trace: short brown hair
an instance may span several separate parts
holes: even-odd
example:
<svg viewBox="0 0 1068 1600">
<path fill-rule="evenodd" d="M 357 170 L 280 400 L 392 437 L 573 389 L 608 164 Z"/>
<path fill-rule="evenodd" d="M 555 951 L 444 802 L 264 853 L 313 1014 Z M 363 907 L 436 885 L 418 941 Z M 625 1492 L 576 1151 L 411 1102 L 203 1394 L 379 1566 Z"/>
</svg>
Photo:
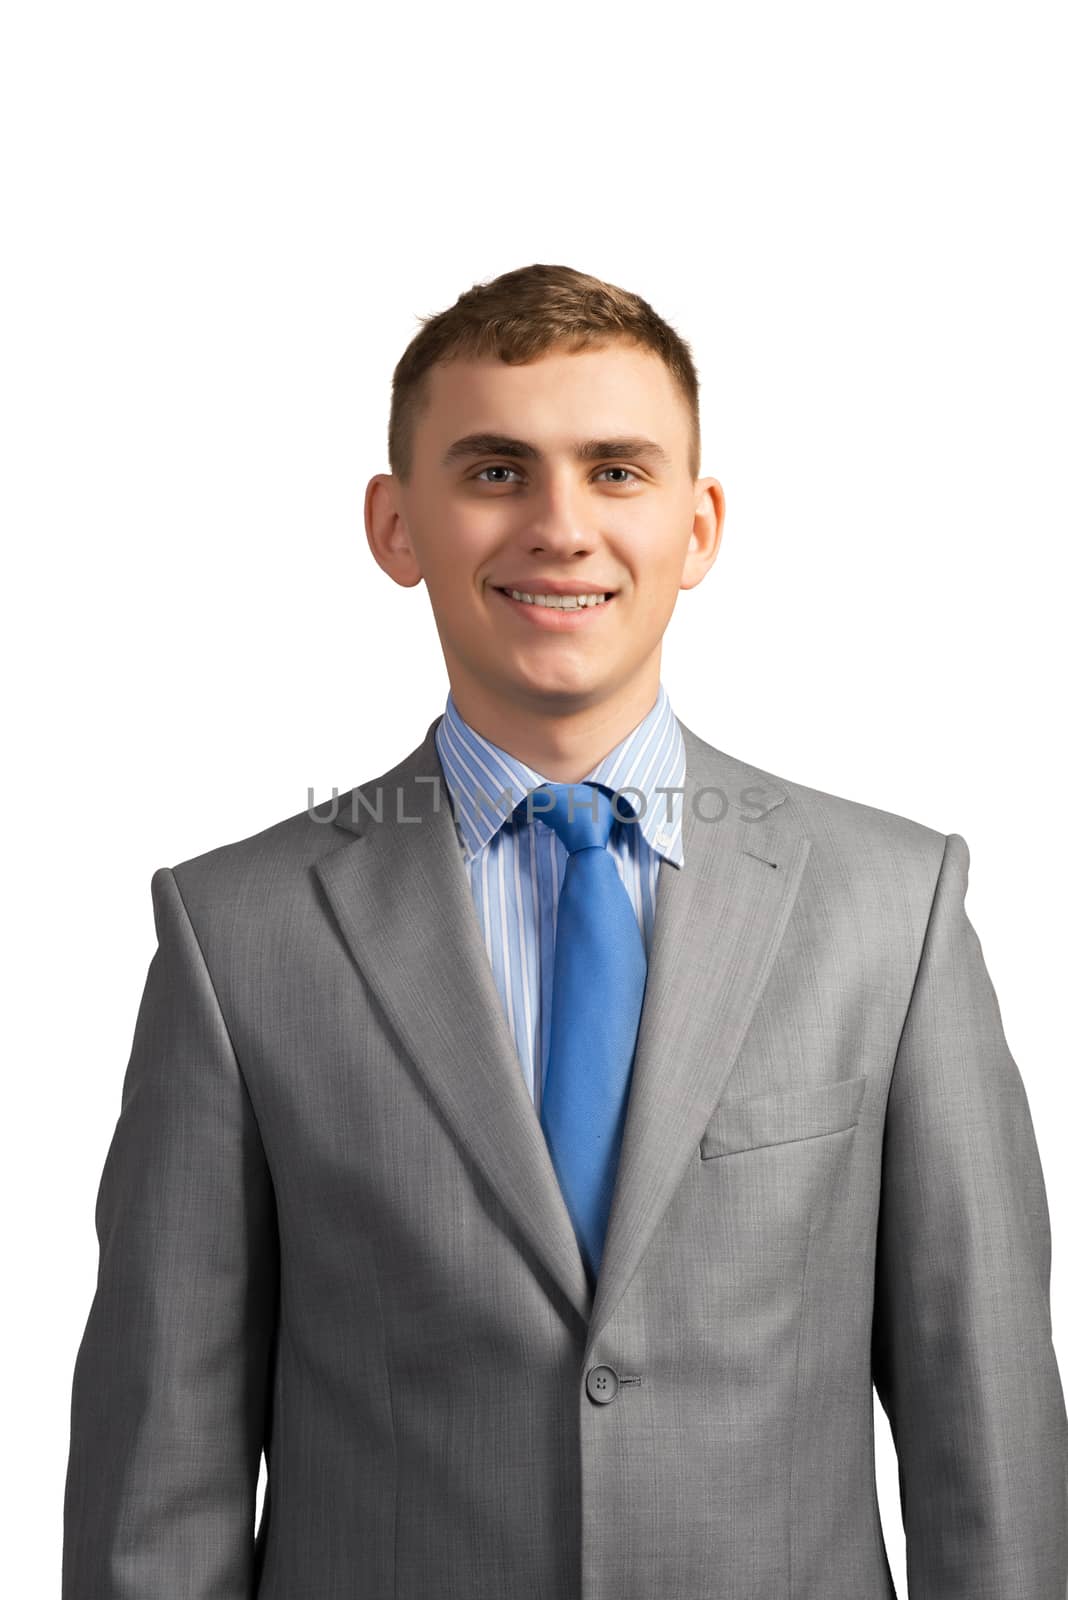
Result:
<svg viewBox="0 0 1068 1600">
<path fill-rule="evenodd" d="M 567 266 L 536 264 L 516 269 L 466 290 L 449 309 L 419 319 L 422 325 L 394 369 L 388 433 L 389 470 L 406 486 L 412 476 L 414 428 L 428 401 L 426 376 L 431 367 L 459 357 L 494 358 L 510 364 L 525 364 L 553 348 L 564 347 L 575 352 L 615 340 L 636 344 L 662 357 L 691 415 L 689 468 L 692 479 L 698 478 L 701 455 L 698 377 L 689 345 L 638 295 Z"/>
</svg>

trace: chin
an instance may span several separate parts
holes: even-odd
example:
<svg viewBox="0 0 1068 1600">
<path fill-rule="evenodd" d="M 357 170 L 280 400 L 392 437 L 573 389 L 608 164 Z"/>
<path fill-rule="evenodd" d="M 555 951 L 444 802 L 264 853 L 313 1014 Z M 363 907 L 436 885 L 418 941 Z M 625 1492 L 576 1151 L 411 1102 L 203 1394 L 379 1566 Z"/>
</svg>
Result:
<svg viewBox="0 0 1068 1600">
<path fill-rule="evenodd" d="M 542 703 L 547 710 L 566 711 L 577 701 L 586 701 L 603 687 L 601 679 L 576 677 L 572 678 L 560 677 L 552 681 L 539 680 L 525 685 L 526 693 Z"/>
</svg>

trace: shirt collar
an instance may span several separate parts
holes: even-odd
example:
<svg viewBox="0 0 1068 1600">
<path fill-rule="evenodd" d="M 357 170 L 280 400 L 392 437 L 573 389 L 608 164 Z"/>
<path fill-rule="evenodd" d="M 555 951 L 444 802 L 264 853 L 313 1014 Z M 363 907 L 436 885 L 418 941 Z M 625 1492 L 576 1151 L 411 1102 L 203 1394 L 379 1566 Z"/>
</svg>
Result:
<svg viewBox="0 0 1068 1600">
<path fill-rule="evenodd" d="M 637 822 L 651 850 L 681 868 L 683 864 L 682 827 L 685 749 L 681 733 L 662 683 L 651 711 L 580 781 L 601 783 L 613 791 L 624 790 L 624 797 L 638 811 L 646 807 Z M 537 786 L 550 780 L 470 727 L 460 714 L 450 691 L 444 714 L 435 732 L 435 741 L 467 860 L 478 854 L 499 831 L 523 796 Z"/>
</svg>

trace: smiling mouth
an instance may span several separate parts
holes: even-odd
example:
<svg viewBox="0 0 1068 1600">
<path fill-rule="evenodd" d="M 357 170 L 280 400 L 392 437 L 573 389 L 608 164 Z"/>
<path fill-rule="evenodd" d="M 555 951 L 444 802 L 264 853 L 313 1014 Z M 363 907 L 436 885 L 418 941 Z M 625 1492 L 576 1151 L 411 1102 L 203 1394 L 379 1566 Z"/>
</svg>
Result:
<svg viewBox="0 0 1068 1600">
<path fill-rule="evenodd" d="M 593 609 L 609 604 L 617 591 L 596 591 L 575 595 L 566 595 L 530 592 L 494 585 L 496 591 L 518 602 L 545 609 L 571 611 L 579 609 Z"/>
</svg>

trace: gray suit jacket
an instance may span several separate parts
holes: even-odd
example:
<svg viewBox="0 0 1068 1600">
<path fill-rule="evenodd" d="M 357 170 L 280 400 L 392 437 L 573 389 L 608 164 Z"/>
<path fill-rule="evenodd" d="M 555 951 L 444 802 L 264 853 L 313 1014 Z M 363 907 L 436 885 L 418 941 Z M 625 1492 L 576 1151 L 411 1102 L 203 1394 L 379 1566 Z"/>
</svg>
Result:
<svg viewBox="0 0 1068 1600">
<path fill-rule="evenodd" d="M 964 838 L 761 773 L 683 730 L 687 759 L 683 869 L 664 866 L 621 1160 L 600 1278 L 593 1294 L 492 978 L 433 741 L 434 722 L 418 749 L 325 821 L 304 814 L 153 876 L 157 938 L 98 1200 L 99 1280 L 74 1371 L 63 1568 L 63 1600 L 804 1600 L 884 1600 L 894 1594 L 878 1516 L 873 1457 L 873 1383 L 894 1431 L 913 1600 L 1064 1600 L 1068 1584 L 1068 1422 L 1050 1328 L 1050 1218 L 1029 1107 L 964 901 L 969 857 Z M 253 1529 L 261 1447 L 269 1475 L 261 1527 Z"/>
</svg>

